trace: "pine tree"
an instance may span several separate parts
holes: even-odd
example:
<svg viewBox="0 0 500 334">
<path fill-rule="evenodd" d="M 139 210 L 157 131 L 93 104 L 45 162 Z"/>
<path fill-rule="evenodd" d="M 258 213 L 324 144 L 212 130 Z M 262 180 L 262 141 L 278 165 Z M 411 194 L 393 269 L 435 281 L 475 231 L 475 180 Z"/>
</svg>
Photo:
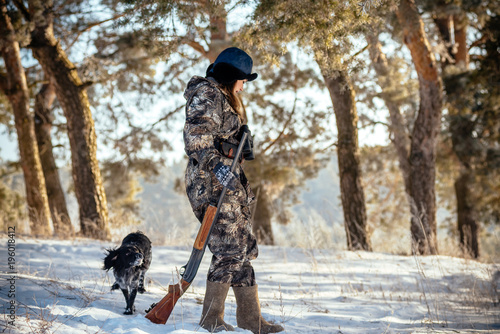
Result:
<svg viewBox="0 0 500 334">
<path fill-rule="evenodd" d="M 396 150 L 400 169 L 403 177 L 406 193 L 410 196 L 410 168 L 409 157 L 410 137 L 400 108 L 402 95 L 404 96 L 403 90 L 400 85 L 400 81 L 396 80 L 398 74 L 396 69 L 392 68 L 386 56 L 383 52 L 381 43 L 379 39 L 379 33 L 377 25 L 375 25 L 366 32 L 366 37 L 369 44 L 369 54 L 372 66 L 375 71 L 377 76 L 376 81 L 383 91 L 380 95 L 386 106 L 389 112 L 389 130 L 392 135 L 391 140 Z"/>
<path fill-rule="evenodd" d="M 47 194 L 36 142 L 33 118 L 30 111 L 29 99 L 29 95 L 25 72 L 21 62 L 21 58 L 19 48 L 19 44 L 16 38 L 14 29 L 7 11 L 7 4 L 5 0 L 0 0 L 0 50 L 5 62 L 7 72 L 7 76 L 2 83 L 2 87 L 10 102 L 14 113 L 19 148 L 21 159 L 21 164 L 24 175 L 27 202 L 29 213 L 31 234 L 46 236 L 52 234 L 52 229 L 50 223 L 50 215 Z"/>
<path fill-rule="evenodd" d="M 487 189 L 495 187 L 494 180 L 486 187 L 478 180 L 484 179 L 481 175 L 496 175 L 498 169 L 487 156 L 487 151 L 496 152 L 494 143 L 498 135 L 498 128 L 493 120 L 494 115 L 498 115 L 498 109 L 495 105 L 498 98 L 498 92 L 495 85 L 485 84 L 485 80 L 491 82 L 497 81 L 499 77 L 497 66 L 491 66 L 491 61 L 497 57 L 493 51 L 498 43 L 494 36 L 499 31 L 492 28 L 500 9 L 497 3 L 491 2 L 478 3 L 472 2 L 439 1 L 425 3 L 424 9 L 432 14 L 439 35 L 441 72 L 446 93 L 447 124 L 453 151 L 459 163 L 459 174 L 454 183 L 456 201 L 459 241 L 464 254 L 476 258 L 480 255 L 479 243 L 480 218 L 481 212 L 493 212 L 482 207 L 481 198 L 486 198 Z M 468 30 L 471 26 L 479 32 L 479 39 L 470 42 Z M 486 56 L 477 57 L 469 52 L 473 45 L 482 50 Z M 474 69 L 469 68 L 470 58 L 474 58 Z"/>
<path fill-rule="evenodd" d="M 33 52 L 34 57 L 38 60 L 47 76 L 53 80 L 58 100 L 64 111 L 66 119 L 71 150 L 73 176 L 76 196 L 79 204 L 81 233 L 84 236 L 101 239 L 109 239 L 110 235 L 108 220 L 108 212 L 106 198 L 101 178 L 100 170 L 96 155 L 96 137 L 94 124 L 84 83 L 80 79 L 76 69 L 69 59 L 54 35 L 53 28 L 53 1 L 29 0 L 30 20 L 34 26 L 31 35 L 30 47 Z"/>
<path fill-rule="evenodd" d="M 338 140 L 337 147 L 341 185 L 342 201 L 347 238 L 348 249 L 358 249 L 371 250 L 367 220 L 364 194 L 361 178 L 357 129 L 358 117 L 355 102 L 355 93 L 349 78 L 350 53 L 353 49 L 351 37 L 362 31 L 369 18 L 363 10 L 364 1 L 344 3 L 305 1 L 291 1 L 260 1 L 256 9 L 253 19 L 254 23 L 247 30 L 248 39 L 258 48 L 265 49 L 267 39 L 275 42 L 285 48 L 287 43 L 296 42 L 302 47 L 312 52 L 319 67 L 331 97 L 337 121 Z M 271 61 L 277 60 L 279 56 L 270 53 L 269 57 Z"/>
<path fill-rule="evenodd" d="M 359 148 L 357 126 L 358 118 L 356 106 L 355 94 L 346 70 L 333 72 L 335 74 L 324 74 L 325 82 L 330 93 L 332 100 L 336 117 L 337 129 L 338 134 L 337 147 L 342 204 L 347 237 L 347 245 L 349 250 L 371 250 L 371 245 L 368 232 L 364 190 L 361 180 L 361 171 L 359 153 Z"/>
<path fill-rule="evenodd" d="M 424 29 L 424 25 L 413 0 L 401 0 L 396 13 L 399 22 L 403 29 L 404 41 L 410 50 L 413 62 L 418 75 L 420 87 L 420 103 L 418 115 L 415 121 L 411 139 L 410 158 L 410 173 L 409 178 L 412 216 L 411 223 L 411 229 L 413 244 L 413 252 L 420 254 L 438 254 L 435 188 L 435 166 L 437 137 L 441 120 L 442 104 L 442 85 L 435 58 L 432 52 Z"/>
<path fill-rule="evenodd" d="M 42 85 L 40 90 L 35 97 L 35 114 L 34 118 L 35 126 L 35 131 L 40 159 L 45 180 L 50 210 L 54 228 L 54 233 L 60 237 L 66 237 L 73 234 L 73 229 L 66 202 L 61 184 L 58 170 L 53 152 L 52 138 L 51 133 L 52 128 L 53 116 L 51 109 L 55 96 L 55 88 L 53 84 L 49 82 Z"/>
</svg>

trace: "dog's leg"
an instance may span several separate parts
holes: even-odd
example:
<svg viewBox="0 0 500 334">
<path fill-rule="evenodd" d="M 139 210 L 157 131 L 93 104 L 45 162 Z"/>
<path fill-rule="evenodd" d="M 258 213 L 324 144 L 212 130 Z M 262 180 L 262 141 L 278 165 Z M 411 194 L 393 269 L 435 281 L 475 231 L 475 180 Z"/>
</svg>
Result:
<svg viewBox="0 0 500 334">
<path fill-rule="evenodd" d="M 145 275 L 146 270 L 142 270 L 139 279 L 138 291 L 141 295 L 142 294 L 147 291 L 144 289 Z"/>
<path fill-rule="evenodd" d="M 134 304 L 137 293 L 137 288 L 133 288 L 131 292 L 129 298 L 127 302 L 127 308 L 125 313 L 123 314 L 127 314 L 129 315 L 134 313 L 135 311 L 135 309 Z"/>
<path fill-rule="evenodd" d="M 120 285 L 116 282 L 112 285 L 111 290 L 111 291 L 116 290 L 120 288 Z"/>
<path fill-rule="evenodd" d="M 129 307 L 130 296 L 129 295 L 128 289 L 121 289 L 122 292 L 125 298 L 126 302 L 126 309 L 124 313 L 124 314 L 128 315 L 133 314 L 133 313 Z"/>
</svg>

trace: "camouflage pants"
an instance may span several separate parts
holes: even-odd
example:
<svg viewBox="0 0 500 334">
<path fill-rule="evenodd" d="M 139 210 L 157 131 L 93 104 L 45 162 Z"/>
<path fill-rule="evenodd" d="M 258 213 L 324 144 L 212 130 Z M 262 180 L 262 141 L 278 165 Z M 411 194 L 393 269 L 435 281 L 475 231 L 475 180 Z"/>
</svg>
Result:
<svg viewBox="0 0 500 334">
<path fill-rule="evenodd" d="M 254 270 L 250 261 L 258 257 L 258 249 L 256 239 L 252 232 L 251 215 L 249 207 L 240 205 L 235 203 L 224 203 L 219 214 L 218 221 L 216 222 L 209 239 L 208 246 L 213 255 L 207 278 L 209 281 L 219 283 L 229 283 L 233 286 L 239 287 L 256 285 Z M 202 220 L 203 215 L 199 215 L 200 212 L 195 212 L 198 218 Z M 207 204 L 202 211 L 206 210 Z"/>
</svg>

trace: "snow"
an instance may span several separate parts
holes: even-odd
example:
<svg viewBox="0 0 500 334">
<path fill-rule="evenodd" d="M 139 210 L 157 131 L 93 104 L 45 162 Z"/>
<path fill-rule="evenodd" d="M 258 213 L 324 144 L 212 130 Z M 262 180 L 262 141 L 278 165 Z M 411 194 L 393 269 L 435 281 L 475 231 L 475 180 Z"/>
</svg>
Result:
<svg viewBox="0 0 500 334">
<path fill-rule="evenodd" d="M 261 246 L 259 258 L 253 262 L 256 272 L 262 311 L 265 318 L 283 325 L 287 333 L 500 333 L 500 316 L 498 275 L 499 265 L 443 256 L 402 256 L 389 254 L 332 250 Z M 211 256 L 208 250 L 193 284 L 178 303 L 166 325 L 153 324 L 144 317 L 145 310 L 164 296 L 168 284 L 178 280 L 176 269 L 185 264 L 190 254 L 190 247 L 153 246 L 153 263 L 147 274 L 147 292 L 136 299 L 137 313 L 131 316 L 122 315 L 126 304 L 120 291 L 109 291 L 113 280 L 112 273 L 101 270 L 105 248 L 116 247 L 118 243 L 77 239 L 69 241 L 53 240 L 41 240 L 19 237 L 15 240 L 15 265 L 11 268 L 7 267 L 7 236 L 2 236 L 1 241 L 0 330 L 9 333 L 125 333 L 129 334 L 162 333 L 189 334 L 207 332 L 198 326 L 204 294 L 206 274 Z M 236 306 L 234 296 L 231 290 L 226 303 L 225 321 L 236 326 Z M 8 316 L 11 300 L 17 304 L 14 323 Z M 235 333 L 251 333 L 236 327 Z M 15 290 L 15 298 L 9 298 L 9 292 Z"/>
</svg>

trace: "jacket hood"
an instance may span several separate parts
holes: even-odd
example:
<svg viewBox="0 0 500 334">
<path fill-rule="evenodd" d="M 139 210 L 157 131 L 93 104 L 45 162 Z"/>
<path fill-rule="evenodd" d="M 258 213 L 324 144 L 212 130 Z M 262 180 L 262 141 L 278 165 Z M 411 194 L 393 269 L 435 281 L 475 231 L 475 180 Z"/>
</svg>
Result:
<svg viewBox="0 0 500 334">
<path fill-rule="evenodd" d="M 187 101 L 191 95 L 202 86 L 207 86 L 215 88 L 220 90 L 218 83 L 212 78 L 206 78 L 199 76 L 195 76 L 190 79 L 190 80 L 187 85 L 187 87 L 184 93 L 184 97 Z"/>
</svg>

